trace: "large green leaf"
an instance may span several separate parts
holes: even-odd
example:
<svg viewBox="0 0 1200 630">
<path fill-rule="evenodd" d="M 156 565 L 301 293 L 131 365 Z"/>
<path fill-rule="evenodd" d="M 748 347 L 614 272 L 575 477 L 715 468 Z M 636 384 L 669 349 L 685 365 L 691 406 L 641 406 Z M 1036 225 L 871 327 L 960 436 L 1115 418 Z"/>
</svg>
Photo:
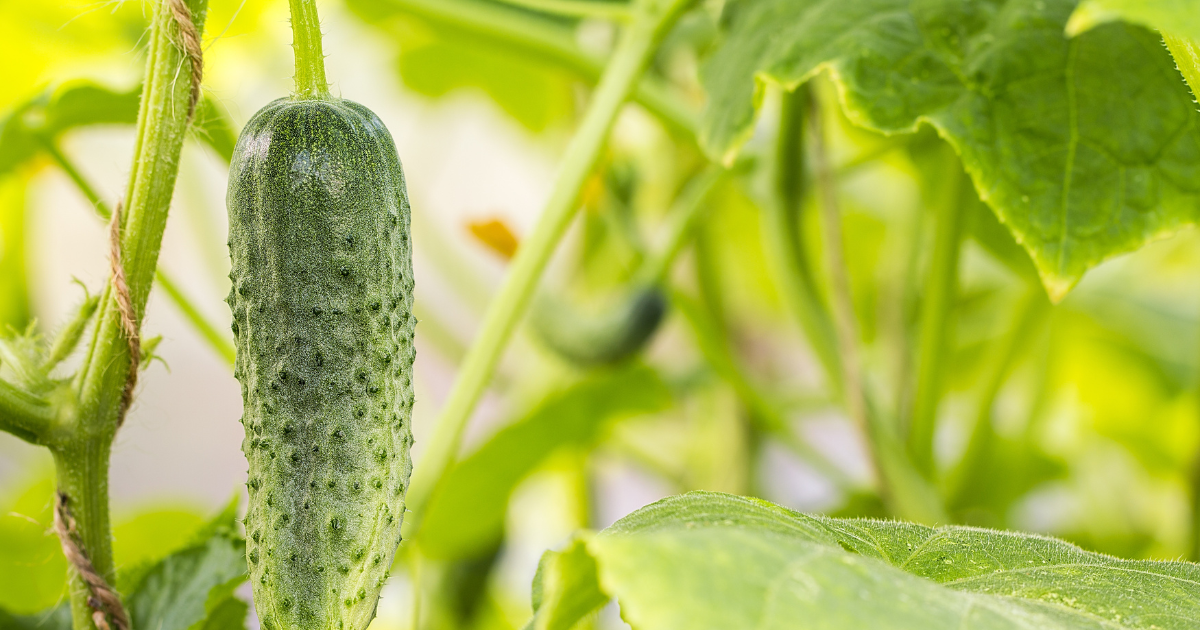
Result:
<svg viewBox="0 0 1200 630">
<path fill-rule="evenodd" d="M 623 618 L 636 630 L 732 628 L 830 630 L 850 628 L 888 628 L 893 630 L 1110 629 L 1180 630 L 1200 625 L 1200 565 L 1180 562 L 1129 561 L 1084 551 L 1066 542 L 1038 536 L 961 527 L 933 528 L 890 521 L 836 519 L 806 516 L 759 500 L 712 493 L 693 493 L 657 502 L 630 515 L 586 542 L 590 557 L 581 559 L 570 549 L 543 567 L 561 566 L 570 572 L 555 579 L 569 579 L 582 591 L 599 586 L 619 601 Z M 597 564 L 590 581 L 579 577 L 589 560 Z M 551 581 L 544 569 L 535 591 Z M 568 620 L 551 627 L 569 627 Z"/>
<path fill-rule="evenodd" d="M 791 88 L 829 69 L 849 117 L 857 124 L 887 134 L 910 132 L 923 122 L 933 125 L 958 151 L 979 192 L 1032 257 L 1052 298 L 1061 298 L 1089 267 L 1196 220 L 1200 207 L 1200 119 L 1187 90 L 1157 35 L 1130 24 L 1108 24 L 1071 39 L 1063 31 L 1075 0 L 742 0 L 728 5 L 728 39 L 706 64 L 702 76 L 710 97 L 701 137 L 710 153 L 728 160 L 750 135 L 765 82 Z"/>
<path fill-rule="evenodd" d="M 515 487 L 558 448 L 587 446 L 596 440 L 607 422 L 617 418 L 656 412 L 671 405 L 670 391 L 655 371 L 645 366 L 634 366 L 610 372 L 602 372 L 549 397 L 525 417 L 499 431 L 481 447 L 453 468 L 429 503 L 424 515 L 418 540 L 424 554 L 441 559 L 461 559 L 476 555 L 500 539 L 510 497 Z"/>
<path fill-rule="evenodd" d="M 1120 19 L 1140 24 L 1147 27 L 1169 32 L 1195 39 L 1200 39 L 1200 4 L 1192 0 L 1082 0 L 1069 22 L 1068 31 L 1074 33 L 1079 33 L 1101 24 Z"/>
</svg>

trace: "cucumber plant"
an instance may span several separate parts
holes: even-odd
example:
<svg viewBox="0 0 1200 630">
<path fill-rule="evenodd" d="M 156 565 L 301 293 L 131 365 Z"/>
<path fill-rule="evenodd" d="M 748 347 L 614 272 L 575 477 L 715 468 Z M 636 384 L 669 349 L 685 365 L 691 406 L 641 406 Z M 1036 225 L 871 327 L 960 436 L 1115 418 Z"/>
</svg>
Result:
<svg viewBox="0 0 1200 630">
<path fill-rule="evenodd" d="M 51 451 L 56 467 L 55 527 L 71 567 L 68 603 L 35 617 L 0 612 L 0 628 L 241 628 L 248 610 L 233 590 L 248 578 L 261 628 L 365 628 L 373 622 L 388 571 L 409 570 L 413 627 L 516 627 L 501 581 L 522 555 L 523 482 L 539 471 L 564 479 L 574 537 L 543 556 L 534 579 L 530 628 L 580 628 L 613 598 L 632 628 L 826 627 L 969 628 L 1188 628 L 1200 623 L 1195 563 L 1110 558 L 1056 539 L 955 525 L 1010 527 L 1076 477 L 1099 478 L 1063 453 L 1056 360 L 1110 372 L 1105 389 L 1128 391 L 1127 374 L 1153 379 L 1169 403 L 1110 405 L 1164 422 L 1131 439 L 1100 409 L 1089 430 L 1128 451 L 1194 513 L 1186 525 L 1177 505 L 1151 543 L 1127 546 L 1067 530 L 1076 541 L 1143 558 L 1200 552 L 1200 489 L 1189 432 L 1166 425 L 1195 411 L 1183 330 L 1197 327 L 1174 298 L 1151 309 L 1128 297 L 1074 287 L 1091 267 L 1196 220 L 1200 197 L 1198 14 L 1178 0 L 1020 0 L 914 3 L 902 0 L 346 0 L 354 15 L 399 40 L 401 77 L 408 87 L 437 97 L 456 85 L 475 85 L 533 131 L 559 125 L 586 101 L 541 217 L 518 248 L 462 362 L 415 469 L 412 464 L 415 331 L 410 206 L 397 148 L 381 119 L 362 105 L 329 94 L 314 0 L 291 0 L 297 89 L 251 116 L 236 140 L 199 89 L 204 0 L 154 2 L 146 77 L 139 91 L 72 83 L 22 102 L 0 125 L 0 176 L 21 177 L 48 158 L 113 227 L 111 278 L 48 342 L 27 321 L 27 295 L 1 311 L 23 330 L 0 339 L 0 429 Z M 154 281 L 221 355 L 235 352 L 156 261 L 188 127 L 229 163 L 230 308 L 249 468 L 244 538 L 237 530 L 235 501 L 178 550 L 144 566 L 115 566 L 107 494 L 108 455 L 154 341 L 141 339 L 139 325 Z M 643 175 L 661 194 L 626 200 L 638 216 L 668 206 L 661 238 L 594 318 L 540 281 L 598 172 L 623 167 L 606 147 L 626 103 L 639 107 Z M 533 330 L 573 366 L 514 376 L 512 422 L 459 461 L 464 430 L 528 309 Z M 61 144 L 65 133 L 93 124 L 137 124 L 136 153 L 123 202 L 105 200 Z M 694 488 L 767 496 L 780 485 L 777 446 L 825 478 L 845 501 L 839 517 L 808 516 L 756 499 Z M 615 457 L 634 462 L 678 494 L 606 525 L 597 464 Z M 849 418 L 870 470 L 860 476 L 795 427 L 795 418 L 830 412 Z M 920 200 L 905 214 L 892 170 L 863 187 L 854 177 L 875 168 L 898 170 Z M 1140 312 L 1139 326 L 1118 327 L 1100 302 Z M 660 329 L 666 350 L 678 357 L 636 356 Z M 12 259 L 11 213 L 2 213 L 5 272 Z M 1069 335 L 1107 337 L 1109 357 Z M 961 455 L 945 455 L 944 436 L 961 432 Z M 1034 382 L 1027 400 L 1005 394 L 1020 379 Z M 808 346 L 812 362 L 796 361 L 792 334 Z M 1013 404 L 1027 406 L 1021 423 L 1001 422 Z M 595 85 L 586 100 L 576 99 L 576 81 Z"/>
</svg>

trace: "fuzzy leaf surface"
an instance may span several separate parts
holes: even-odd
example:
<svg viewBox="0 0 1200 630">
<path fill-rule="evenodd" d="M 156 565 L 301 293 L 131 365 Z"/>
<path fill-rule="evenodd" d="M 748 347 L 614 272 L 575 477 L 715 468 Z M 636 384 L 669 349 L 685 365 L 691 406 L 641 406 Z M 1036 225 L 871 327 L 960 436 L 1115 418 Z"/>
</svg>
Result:
<svg viewBox="0 0 1200 630">
<path fill-rule="evenodd" d="M 762 501 L 714 493 L 692 493 L 663 500 L 637 511 L 589 540 L 587 547 L 598 566 L 596 583 L 619 602 L 623 618 L 636 630 L 745 628 L 825 630 L 882 627 L 894 630 L 1112 630 L 1180 630 L 1200 624 L 1200 565 L 1180 562 L 1128 561 L 1085 551 L 1066 542 L 1040 536 L 962 527 L 929 527 L 889 521 L 811 517 Z"/>
<path fill-rule="evenodd" d="M 1077 3 L 1071 0 L 743 0 L 727 6 L 728 38 L 703 69 L 703 79 L 710 98 L 702 128 L 702 143 L 713 156 L 729 160 L 750 135 L 767 82 L 791 88 L 828 69 L 848 115 L 858 125 L 887 134 L 912 132 L 923 123 L 931 124 L 958 152 L 979 193 L 1032 257 L 1052 298 L 1060 299 L 1091 266 L 1195 221 L 1200 210 L 1200 116 L 1158 35 L 1127 23 L 1107 24 L 1070 39 L 1064 28 Z"/>
</svg>

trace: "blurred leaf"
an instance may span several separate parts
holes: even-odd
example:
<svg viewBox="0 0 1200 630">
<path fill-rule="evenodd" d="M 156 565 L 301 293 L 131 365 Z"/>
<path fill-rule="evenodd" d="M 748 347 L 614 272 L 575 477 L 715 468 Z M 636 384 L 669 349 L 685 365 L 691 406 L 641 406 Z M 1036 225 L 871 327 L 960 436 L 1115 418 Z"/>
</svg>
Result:
<svg viewBox="0 0 1200 630">
<path fill-rule="evenodd" d="M 1072 15 L 1067 25 L 1067 32 L 1071 35 L 1076 35 L 1106 23 L 1117 20 L 1126 20 L 1146 27 L 1169 32 L 1194 39 L 1200 39 L 1200 4 L 1190 0 L 1083 0 Z"/>
<path fill-rule="evenodd" d="M 51 510 L 54 481 L 51 469 L 35 477 L 21 490 L 0 498 L 0 595 L 0 608 L 20 615 L 33 614 L 54 606 L 63 599 L 66 593 L 65 585 L 66 567 L 57 539 L 50 533 L 52 514 Z"/>
<path fill-rule="evenodd" d="M 587 447 L 598 439 L 606 422 L 623 417 L 656 412 L 671 405 L 671 394 L 657 373 L 648 367 L 635 365 L 615 371 L 598 374 L 549 397 L 523 418 L 500 430 L 478 450 L 461 461 L 452 469 L 429 502 L 418 537 L 418 544 L 429 557 L 440 559 L 459 559 L 475 555 L 497 542 L 502 534 L 509 498 L 515 487 L 557 449 L 570 446 Z"/>
<path fill-rule="evenodd" d="M 531 630 L 570 630 L 577 620 L 597 610 L 610 599 L 602 590 L 597 580 L 597 562 L 588 551 L 585 538 L 575 538 L 561 551 L 548 551 L 541 558 L 533 581 L 532 600 L 533 607 L 536 617 Z"/>
<path fill-rule="evenodd" d="M 11 615 L 0 608 L 0 630 L 72 630 L 72 620 L 70 606 L 63 604 L 36 614 L 23 616 Z"/>
<path fill-rule="evenodd" d="M 237 613 L 238 605 L 228 603 L 235 588 L 247 579 L 244 541 L 237 533 L 236 506 L 235 502 L 200 530 L 192 545 L 168 556 L 126 582 L 136 585 L 126 602 L 134 627 L 158 630 L 200 630 L 215 616 L 225 619 Z M 242 627 L 240 623 L 225 628 Z"/>
<path fill-rule="evenodd" d="M 130 519 L 118 521 L 113 528 L 114 550 L 114 561 L 117 566 L 128 567 L 140 565 L 160 559 L 186 545 L 189 541 L 191 534 L 205 521 L 197 512 L 185 509 L 168 509 L 143 510 Z"/>
<path fill-rule="evenodd" d="M 691 630 L 738 628 L 874 628 L 934 630 L 996 630 L 1005 629 L 1078 630 L 1103 628 L 1181 630 L 1200 624 L 1200 593 L 1193 587 L 1200 578 L 1200 566 L 1179 562 L 1126 561 L 1082 550 L 1068 543 L 1040 536 L 960 527 L 933 528 L 891 521 L 829 519 L 802 515 L 756 499 L 699 492 L 663 500 L 632 513 L 585 544 L 597 566 L 596 577 L 589 581 L 572 576 L 575 583 L 601 584 L 620 603 L 622 618 L 635 629 L 684 628 Z M 577 571 L 583 563 L 558 564 L 560 571 Z"/>
<path fill-rule="evenodd" d="M 44 92 L 18 106 L 0 121 L 0 176 L 14 170 L 40 154 L 48 143 L 55 143 L 67 132 L 80 127 L 111 124 L 135 124 L 137 116 L 141 91 L 140 86 L 124 91 L 113 90 L 87 81 L 72 81 Z M 230 158 L 235 140 L 231 124 L 220 106 L 206 97 L 199 108 L 194 128 L 202 141 L 208 144 L 226 160 Z"/>
<path fill-rule="evenodd" d="M 529 129 L 538 131 L 567 118 L 574 112 L 573 83 L 577 75 L 545 54 L 546 50 L 523 38 L 505 36 L 507 32 L 534 33 L 552 43 L 557 51 L 576 58 L 576 64 L 585 63 L 584 58 L 575 48 L 572 25 L 494 3 L 471 0 L 401 1 L 348 0 L 349 8 L 365 20 L 384 27 L 396 34 L 400 47 L 398 70 L 405 85 L 416 92 L 433 97 L 440 97 L 460 88 L 480 88 L 507 113 Z M 491 22 L 481 28 L 470 19 L 456 19 L 459 14 L 487 16 Z"/>
<path fill-rule="evenodd" d="M 766 81 L 790 88 L 829 68 L 852 121 L 883 133 L 912 132 L 922 121 L 932 124 L 956 148 L 982 196 L 1031 255 L 1052 298 L 1060 299 L 1090 267 L 1111 256 L 1138 248 L 1152 238 L 1195 220 L 1200 199 L 1200 122 L 1187 89 L 1156 35 L 1128 25 L 1109 25 L 1070 40 L 1062 32 L 1074 0 L 1013 0 L 1000 4 L 984 1 L 912 3 L 907 0 L 873 0 L 849 3 L 836 0 L 744 0 L 727 6 L 731 33 L 705 67 L 702 77 L 710 95 L 701 140 L 714 156 L 730 159 L 751 133 Z"/>
</svg>

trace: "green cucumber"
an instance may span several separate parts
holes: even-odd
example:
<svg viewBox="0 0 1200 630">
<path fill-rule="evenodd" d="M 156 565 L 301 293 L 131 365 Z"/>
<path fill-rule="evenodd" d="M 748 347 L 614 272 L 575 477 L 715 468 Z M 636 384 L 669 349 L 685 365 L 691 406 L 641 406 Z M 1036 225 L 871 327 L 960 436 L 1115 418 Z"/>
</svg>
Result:
<svg viewBox="0 0 1200 630">
<path fill-rule="evenodd" d="M 575 365 L 590 366 L 614 364 L 626 360 L 642 349 L 654 335 L 663 319 L 667 309 L 667 301 L 661 289 L 655 284 L 636 284 L 587 310 L 558 297 L 547 295 L 540 296 L 530 317 L 537 335 L 546 347 Z"/>
<path fill-rule="evenodd" d="M 240 135 L 231 162 L 228 197 L 232 289 L 229 298 L 237 349 L 236 374 L 241 383 L 250 504 L 246 518 L 247 552 L 257 612 L 264 630 L 323 629 L 364 630 L 372 619 L 379 593 L 398 546 L 410 471 L 414 317 L 408 199 L 401 165 L 391 136 L 380 120 L 363 105 L 335 98 L 299 99 L 283 98 L 255 113 Z"/>
</svg>

